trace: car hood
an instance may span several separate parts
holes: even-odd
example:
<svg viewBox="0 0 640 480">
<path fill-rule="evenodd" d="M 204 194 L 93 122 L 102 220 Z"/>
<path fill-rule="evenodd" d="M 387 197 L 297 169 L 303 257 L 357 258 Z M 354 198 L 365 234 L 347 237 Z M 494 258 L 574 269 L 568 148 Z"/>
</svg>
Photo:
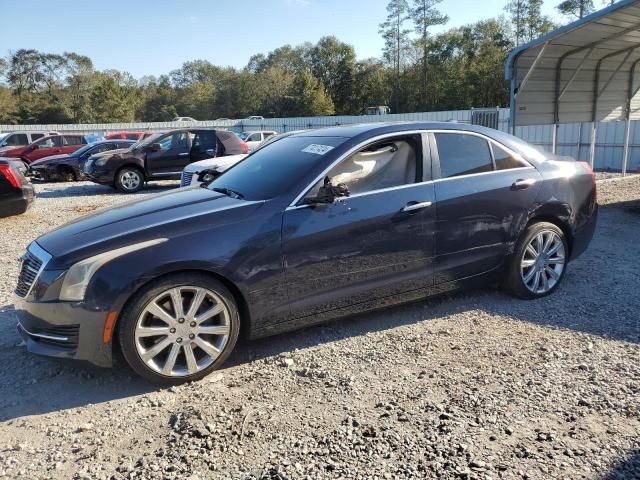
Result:
<svg viewBox="0 0 640 480">
<path fill-rule="evenodd" d="M 61 160 L 67 159 L 71 156 L 67 154 L 57 154 L 59 155 L 54 155 L 45 157 L 30 163 L 31 167 L 35 167 L 48 164 L 51 163 L 55 163 Z"/>
<path fill-rule="evenodd" d="M 214 169 L 222 166 L 227 168 L 245 158 L 248 154 L 239 154 L 237 155 L 232 155 L 212 158 L 191 163 L 183 169 L 187 172 L 200 172 L 206 169 Z"/>
<path fill-rule="evenodd" d="M 177 189 L 164 193 L 154 195 L 144 199 L 126 203 L 107 208 L 64 225 L 38 238 L 37 243 L 61 263 L 74 262 L 110 250 L 131 244 L 158 238 L 170 238 L 200 230 L 206 230 L 242 220 L 261 206 L 264 202 L 247 201 L 233 198 L 202 188 L 197 187 L 185 189 Z"/>
</svg>

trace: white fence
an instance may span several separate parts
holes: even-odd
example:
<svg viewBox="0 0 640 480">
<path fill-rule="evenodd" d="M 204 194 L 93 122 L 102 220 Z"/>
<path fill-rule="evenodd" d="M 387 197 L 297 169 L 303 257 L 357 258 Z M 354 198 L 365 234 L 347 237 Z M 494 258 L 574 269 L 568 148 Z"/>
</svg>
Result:
<svg viewBox="0 0 640 480">
<path fill-rule="evenodd" d="M 32 131 L 83 132 L 101 134 L 117 131 L 162 131 L 187 126 L 215 127 L 229 129 L 237 132 L 247 130 L 273 130 L 280 133 L 288 131 L 360 123 L 398 121 L 456 121 L 462 123 L 470 123 L 472 110 L 461 110 L 457 111 L 426 112 L 377 116 L 340 116 L 277 118 L 258 120 L 199 121 L 194 123 L 176 122 L 154 122 L 99 124 L 31 125 L 0 125 L 0 132 L 13 131 Z M 596 140 L 595 168 L 599 170 L 621 171 L 622 166 L 624 143 L 624 122 L 605 122 L 598 125 Z M 561 155 L 569 155 L 582 160 L 588 160 L 591 130 L 591 123 L 560 125 L 557 138 L 557 152 Z M 547 150 L 551 150 L 553 125 L 517 127 L 516 135 Z M 640 171 L 640 121 L 631 121 L 628 172 Z M 509 109 L 499 109 L 498 129 L 508 131 Z"/>
</svg>

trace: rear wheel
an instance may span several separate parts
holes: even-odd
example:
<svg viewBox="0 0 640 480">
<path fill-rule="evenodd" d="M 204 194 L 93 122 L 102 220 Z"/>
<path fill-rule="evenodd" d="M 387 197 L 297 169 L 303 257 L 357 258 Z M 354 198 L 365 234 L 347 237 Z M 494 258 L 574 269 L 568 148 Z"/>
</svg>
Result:
<svg viewBox="0 0 640 480">
<path fill-rule="evenodd" d="M 116 184 L 117 189 L 125 193 L 133 193 L 138 191 L 144 186 L 144 177 L 142 173 L 138 168 L 132 167 L 123 167 L 116 175 L 115 186 Z"/>
<path fill-rule="evenodd" d="M 173 385 L 201 379 L 223 364 L 235 346 L 239 332 L 240 324 L 238 309 L 232 294 L 217 280 L 201 274 L 179 274 L 161 280 L 150 285 L 137 295 L 123 312 L 119 332 L 119 340 L 122 352 L 129 365 L 141 376 L 155 383 Z"/>
<path fill-rule="evenodd" d="M 550 294 L 558 287 L 564 275 L 568 258 L 569 249 L 564 233 L 556 225 L 546 222 L 539 222 L 529 226 L 518 242 L 510 261 L 506 284 L 506 288 L 512 293 L 520 298 L 531 299 L 539 298 Z"/>
<path fill-rule="evenodd" d="M 74 182 L 76 179 L 74 172 L 71 169 L 67 168 L 62 168 L 59 172 L 59 176 L 62 181 L 67 182 Z"/>
</svg>

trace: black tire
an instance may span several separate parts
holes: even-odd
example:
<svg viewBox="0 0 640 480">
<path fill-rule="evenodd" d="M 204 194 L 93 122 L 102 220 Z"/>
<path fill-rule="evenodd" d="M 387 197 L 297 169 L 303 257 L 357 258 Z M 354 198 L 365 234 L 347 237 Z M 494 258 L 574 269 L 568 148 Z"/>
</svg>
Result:
<svg viewBox="0 0 640 480">
<path fill-rule="evenodd" d="M 67 168 L 63 168 L 59 170 L 59 178 L 64 182 L 74 182 L 76 179 L 76 177 L 73 171 L 73 170 Z"/>
<path fill-rule="evenodd" d="M 199 380 L 220 367 L 226 360 L 235 346 L 240 330 L 240 315 L 235 299 L 229 290 L 219 281 L 205 274 L 195 273 L 182 273 L 164 277 L 147 285 L 132 297 L 120 316 L 118 328 L 118 340 L 122 354 L 129 365 L 138 375 L 153 383 L 169 386 Z M 229 313 L 229 334 L 226 344 L 214 362 L 196 373 L 177 377 L 164 375 L 154 370 L 143 361 L 136 348 L 135 337 L 135 332 L 139 318 L 148 304 L 159 295 L 168 290 L 180 286 L 202 287 L 211 291 L 221 298 Z"/>
<path fill-rule="evenodd" d="M 552 294 L 558 287 L 561 283 L 566 271 L 569 254 L 569 249 L 567 240 L 562 230 L 557 226 L 548 222 L 537 222 L 528 226 L 521 236 L 516 245 L 513 253 L 510 257 L 508 265 L 507 276 L 503 286 L 508 292 L 517 297 L 524 299 L 537 299 Z M 546 291 L 542 292 L 535 292 L 530 289 L 525 282 L 522 264 L 526 248 L 540 233 L 547 234 L 547 232 L 552 232 L 559 237 L 562 241 L 564 256 L 564 261 L 562 269 L 555 283 Z M 549 278 L 545 272 L 545 277 Z"/>
<path fill-rule="evenodd" d="M 135 193 L 142 189 L 144 185 L 144 175 L 138 167 L 127 166 L 122 168 L 116 173 L 115 182 L 116 188 L 123 193 Z"/>
</svg>

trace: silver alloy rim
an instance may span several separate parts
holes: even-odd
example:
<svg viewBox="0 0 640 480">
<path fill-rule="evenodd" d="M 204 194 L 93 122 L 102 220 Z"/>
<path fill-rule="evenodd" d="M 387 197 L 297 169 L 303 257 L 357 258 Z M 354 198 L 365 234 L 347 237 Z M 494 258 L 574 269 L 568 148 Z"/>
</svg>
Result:
<svg viewBox="0 0 640 480">
<path fill-rule="evenodd" d="M 155 372 L 165 376 L 182 377 L 195 374 L 211 365 L 219 356 L 228 342 L 230 331 L 230 312 L 222 298 L 213 291 L 201 287 L 191 286 L 180 286 L 165 291 L 158 295 L 147 304 L 138 319 L 134 334 L 137 353 L 142 361 Z"/>
<path fill-rule="evenodd" d="M 521 261 L 521 276 L 524 283 L 528 290 L 536 294 L 542 294 L 547 292 L 553 288 L 558 282 L 561 276 L 565 266 L 565 249 L 563 240 L 556 232 L 549 230 L 543 230 L 536 235 L 527 245 L 523 253 Z"/>
<path fill-rule="evenodd" d="M 141 180 L 140 175 L 136 172 L 128 170 L 122 173 L 120 179 L 122 185 L 128 190 L 133 190 L 137 188 L 140 184 Z"/>
</svg>

